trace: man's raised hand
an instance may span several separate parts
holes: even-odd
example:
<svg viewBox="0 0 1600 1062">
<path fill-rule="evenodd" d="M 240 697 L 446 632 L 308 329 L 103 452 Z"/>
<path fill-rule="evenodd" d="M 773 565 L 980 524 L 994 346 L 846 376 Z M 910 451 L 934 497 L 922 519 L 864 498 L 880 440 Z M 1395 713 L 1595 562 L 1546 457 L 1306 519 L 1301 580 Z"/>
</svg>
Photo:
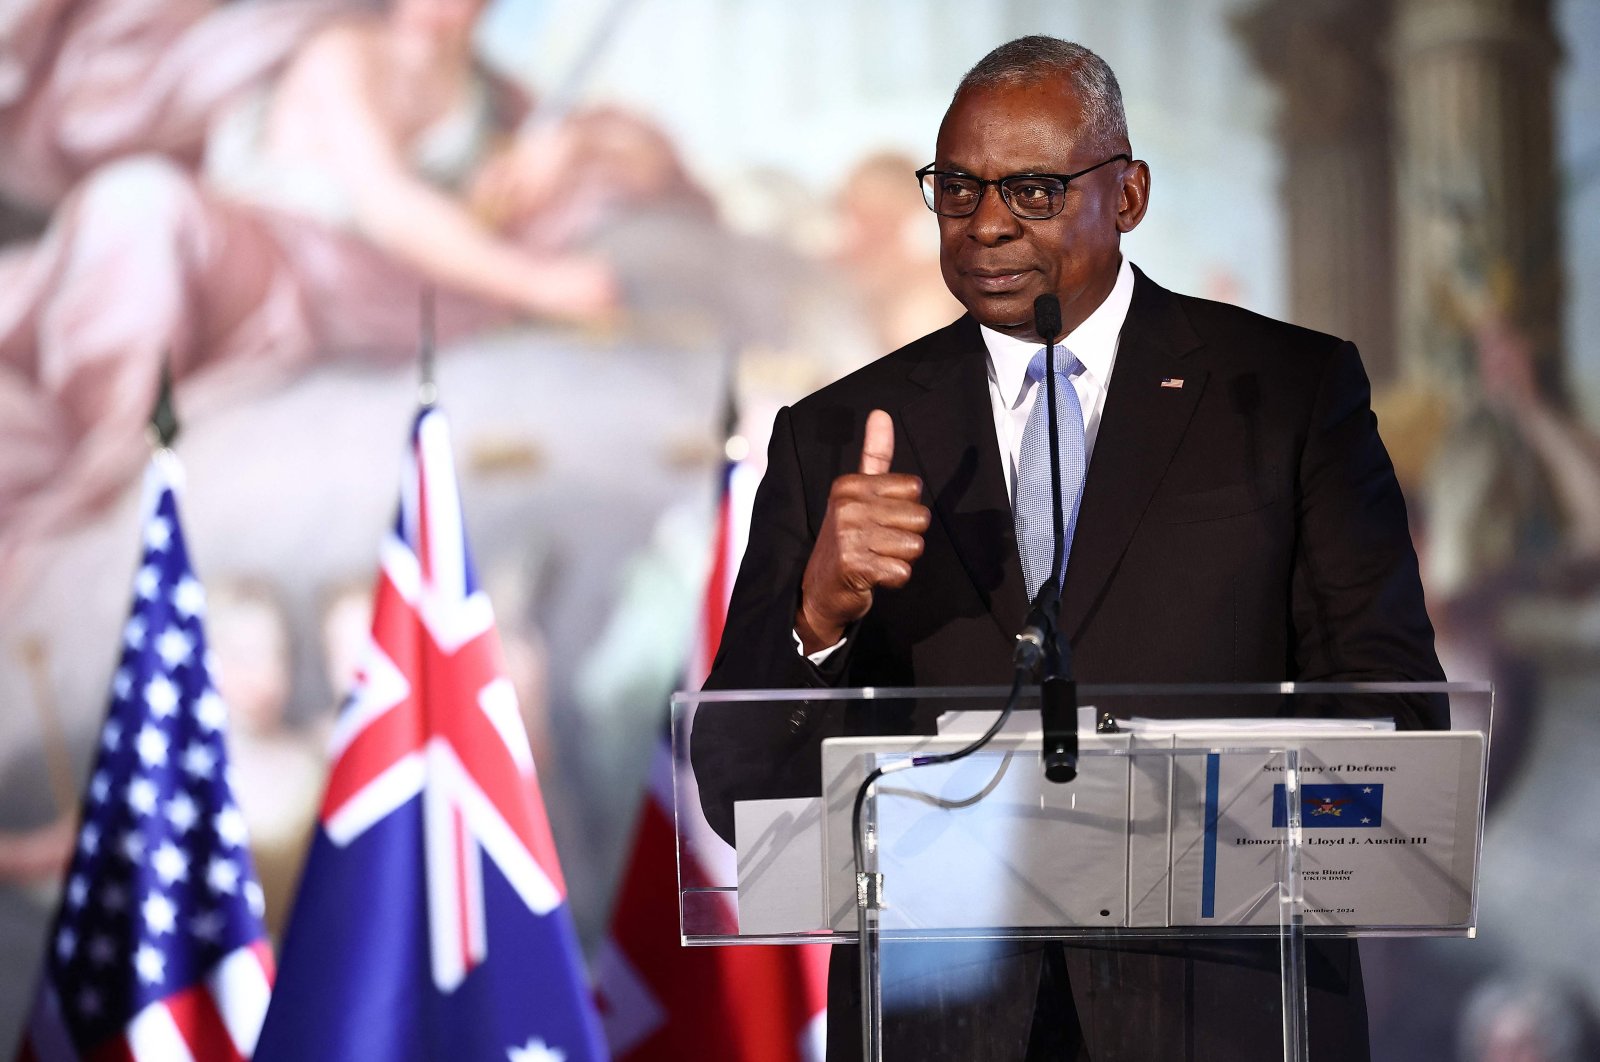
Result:
<svg viewBox="0 0 1600 1062">
<path fill-rule="evenodd" d="M 918 476 L 890 473 L 894 444 L 893 421 L 888 413 L 874 409 L 867 418 L 858 473 L 840 476 L 833 482 L 823 523 L 804 573 L 795 627 L 807 655 L 837 644 L 847 627 L 868 613 L 877 587 L 898 588 L 909 582 L 913 561 L 924 551 L 923 535 L 930 523 L 930 511 L 921 502 L 922 485 Z"/>
</svg>

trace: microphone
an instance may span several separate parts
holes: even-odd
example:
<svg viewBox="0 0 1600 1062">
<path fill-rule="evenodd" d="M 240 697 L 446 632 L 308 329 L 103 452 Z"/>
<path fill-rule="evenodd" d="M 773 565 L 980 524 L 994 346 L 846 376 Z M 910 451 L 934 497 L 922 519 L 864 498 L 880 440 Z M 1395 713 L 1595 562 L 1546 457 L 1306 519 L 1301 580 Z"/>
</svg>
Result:
<svg viewBox="0 0 1600 1062">
<path fill-rule="evenodd" d="M 1034 302 L 1035 332 L 1046 345 L 1045 399 L 1049 434 L 1049 451 L 1053 505 L 1054 552 L 1050 574 L 1036 592 L 1023 632 L 1019 634 L 1014 658 L 1016 666 L 1039 674 L 1043 739 L 1042 760 L 1047 780 L 1057 783 L 1069 782 L 1076 776 L 1078 755 L 1076 682 L 1072 678 L 1071 647 L 1057 626 L 1065 551 L 1065 528 L 1059 500 L 1062 491 L 1055 389 L 1055 342 L 1063 332 L 1059 299 L 1051 292 L 1040 295 Z"/>
<path fill-rule="evenodd" d="M 1041 758 L 1046 779 L 1053 783 L 1071 782 L 1076 777 L 1079 754 L 1077 728 L 1078 702 L 1076 684 L 1070 677 L 1055 675 L 1041 682 L 1041 719 L 1043 738 Z"/>
<path fill-rule="evenodd" d="M 1051 293 L 1046 293 L 1037 297 L 1034 304 L 1036 331 L 1040 339 L 1053 347 L 1055 340 L 1061 336 L 1061 310 L 1058 297 Z"/>
</svg>

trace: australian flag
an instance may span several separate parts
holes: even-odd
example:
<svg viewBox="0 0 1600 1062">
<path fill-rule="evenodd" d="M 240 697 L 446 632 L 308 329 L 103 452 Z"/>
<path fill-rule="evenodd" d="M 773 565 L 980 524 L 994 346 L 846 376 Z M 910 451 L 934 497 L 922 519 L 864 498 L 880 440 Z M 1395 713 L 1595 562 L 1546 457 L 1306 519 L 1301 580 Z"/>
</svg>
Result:
<svg viewBox="0 0 1600 1062">
<path fill-rule="evenodd" d="M 1300 786 L 1302 826 L 1306 828 L 1328 828 L 1357 829 L 1381 827 L 1384 785 L 1380 783 L 1355 783 L 1351 784 L 1309 784 Z M 1284 828 L 1287 824 L 1287 810 L 1284 784 L 1277 784 L 1273 791 L 1273 828 Z"/>
<path fill-rule="evenodd" d="M 227 783 L 226 713 L 208 664 L 203 621 L 205 595 L 190 566 L 176 503 L 177 464 L 169 451 L 156 455 L 146 479 L 142 554 L 107 718 L 101 732 L 64 893 L 49 935 L 45 969 L 19 1056 L 21 1060 L 132 1059 L 238 1060 L 251 1058 L 270 996 L 274 970 L 261 919 L 262 897 L 249 854 L 244 820 Z"/>
<path fill-rule="evenodd" d="M 588 1062 L 606 1057 L 565 901 L 565 890 L 515 693 L 506 675 L 488 598 L 476 581 L 468 552 L 445 419 L 427 407 L 416 420 L 405 465 L 397 521 L 381 546 L 371 643 L 334 731 L 329 784 L 283 948 L 279 991 L 266 1018 L 256 1058 L 267 1062 L 477 1060 L 508 1062 Z"/>
</svg>

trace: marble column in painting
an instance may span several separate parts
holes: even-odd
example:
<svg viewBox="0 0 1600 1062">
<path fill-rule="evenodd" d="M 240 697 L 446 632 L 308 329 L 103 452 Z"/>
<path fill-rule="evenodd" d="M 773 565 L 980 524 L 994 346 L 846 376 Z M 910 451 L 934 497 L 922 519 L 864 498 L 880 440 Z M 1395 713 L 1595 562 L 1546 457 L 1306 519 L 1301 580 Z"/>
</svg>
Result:
<svg viewBox="0 0 1600 1062">
<path fill-rule="evenodd" d="M 1496 401 L 1496 383 L 1482 381 L 1478 367 L 1487 343 L 1524 343 L 1541 388 L 1558 406 L 1562 401 L 1562 262 L 1554 139 L 1553 82 L 1560 55 L 1548 0 L 1395 0 L 1391 50 L 1395 94 L 1400 352 L 1404 373 L 1414 387 L 1445 397 L 1452 415 L 1428 474 L 1431 582 L 1446 593 L 1474 585 L 1490 571 L 1561 548 L 1563 512 L 1551 488 L 1553 472 L 1515 407 Z"/>
<path fill-rule="evenodd" d="M 1265 0 L 1236 16 L 1233 27 L 1258 67 L 1277 87 L 1280 103 L 1275 129 L 1283 152 L 1282 203 L 1285 211 L 1290 319 L 1299 324 L 1351 338 L 1357 343 L 1375 383 L 1387 382 L 1396 374 L 1394 212 L 1394 158 L 1391 143 L 1391 81 L 1384 48 L 1392 4 L 1387 0 Z"/>
<path fill-rule="evenodd" d="M 1558 183 L 1554 152 L 1553 80 L 1560 55 L 1548 0 L 1396 0 L 1392 49 L 1396 95 L 1402 347 L 1408 370 L 1451 383 L 1471 377 L 1469 343 L 1462 340 L 1486 313 L 1501 313 L 1530 338 L 1546 382 L 1553 382 L 1561 349 L 1560 320 L 1563 291 L 1558 220 Z"/>
</svg>

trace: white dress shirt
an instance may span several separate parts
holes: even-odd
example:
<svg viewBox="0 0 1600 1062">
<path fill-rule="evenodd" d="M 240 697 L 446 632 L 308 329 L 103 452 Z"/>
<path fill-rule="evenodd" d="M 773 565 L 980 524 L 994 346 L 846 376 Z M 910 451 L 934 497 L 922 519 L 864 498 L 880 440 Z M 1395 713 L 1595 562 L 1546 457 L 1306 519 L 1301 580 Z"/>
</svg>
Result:
<svg viewBox="0 0 1600 1062">
<path fill-rule="evenodd" d="M 1135 281 L 1130 263 L 1124 255 L 1112 290 L 1103 302 L 1084 321 L 1057 344 L 1057 359 L 1063 358 L 1063 348 L 1077 358 L 1085 368 L 1071 377 L 1082 407 L 1085 424 L 1085 468 L 1092 455 L 1123 328 L 1131 303 Z M 981 325 L 980 331 L 988 352 L 987 367 L 989 395 L 1009 498 L 1015 509 L 1017 468 L 1023 431 L 1040 388 L 1027 378 L 1027 366 L 1043 345 L 1039 342 L 1016 339 Z M 847 639 L 807 656 L 813 664 L 822 665 Z M 797 650 L 804 653 L 798 632 L 794 634 Z"/>
<path fill-rule="evenodd" d="M 1085 367 L 1071 378 L 1083 411 L 1085 432 L 1085 468 L 1092 454 L 1123 327 L 1131 302 L 1135 280 L 1130 263 L 1124 256 L 1112 291 L 1087 319 L 1057 344 L 1056 356 L 1060 364 L 1063 349 L 1072 353 Z M 1027 367 L 1043 344 L 1013 338 L 981 325 L 980 331 L 988 351 L 989 394 L 1008 492 L 1014 510 L 1017 472 L 1022 434 L 1040 388 L 1027 378 Z"/>
</svg>

